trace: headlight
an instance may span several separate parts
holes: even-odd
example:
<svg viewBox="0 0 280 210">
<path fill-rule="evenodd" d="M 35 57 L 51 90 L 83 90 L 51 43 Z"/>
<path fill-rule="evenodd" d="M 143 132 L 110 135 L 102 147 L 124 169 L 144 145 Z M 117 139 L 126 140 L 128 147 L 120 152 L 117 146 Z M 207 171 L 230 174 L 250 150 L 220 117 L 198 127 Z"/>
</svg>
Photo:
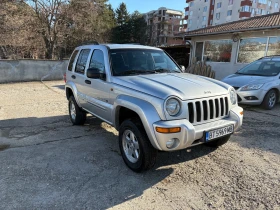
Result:
<svg viewBox="0 0 280 210">
<path fill-rule="evenodd" d="M 181 108 L 180 103 L 177 99 L 171 98 L 167 100 L 166 105 L 166 110 L 170 116 L 173 116 L 178 114 Z"/>
<path fill-rule="evenodd" d="M 237 102 L 237 97 L 236 93 L 234 89 L 231 89 L 230 92 L 230 99 L 232 104 L 235 105 Z"/>
<path fill-rule="evenodd" d="M 246 85 L 242 87 L 241 87 L 240 91 L 256 90 L 260 89 L 263 85 L 264 84 L 249 84 L 251 85 Z"/>
</svg>

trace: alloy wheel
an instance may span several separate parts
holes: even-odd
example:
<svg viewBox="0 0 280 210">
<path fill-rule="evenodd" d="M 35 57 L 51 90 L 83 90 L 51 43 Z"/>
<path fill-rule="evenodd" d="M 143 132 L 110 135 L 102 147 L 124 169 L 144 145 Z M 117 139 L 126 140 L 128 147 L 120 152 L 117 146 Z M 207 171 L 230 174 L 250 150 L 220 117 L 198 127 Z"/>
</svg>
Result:
<svg viewBox="0 0 280 210">
<path fill-rule="evenodd" d="M 139 144 L 137 138 L 134 133 L 130 130 L 125 130 L 122 137 L 122 142 L 123 150 L 127 158 L 130 162 L 135 163 L 139 160 L 140 155 L 140 151 Z"/>
</svg>

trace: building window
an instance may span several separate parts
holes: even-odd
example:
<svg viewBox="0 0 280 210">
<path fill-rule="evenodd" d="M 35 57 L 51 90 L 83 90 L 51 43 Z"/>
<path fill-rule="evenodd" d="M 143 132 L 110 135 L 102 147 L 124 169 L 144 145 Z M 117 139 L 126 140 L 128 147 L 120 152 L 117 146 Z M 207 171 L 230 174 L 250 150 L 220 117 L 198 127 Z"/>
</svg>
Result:
<svg viewBox="0 0 280 210">
<path fill-rule="evenodd" d="M 268 12 L 267 10 L 267 14 L 270 14 L 269 10 Z"/>
<path fill-rule="evenodd" d="M 277 1 L 275 4 L 275 8 L 278 9 L 279 5 L 279 3 Z"/>
<path fill-rule="evenodd" d="M 206 21 L 206 16 L 203 16 L 203 21 Z"/>
<path fill-rule="evenodd" d="M 210 21 L 210 25 L 212 25 L 213 24 L 213 20 L 211 19 Z"/>
<path fill-rule="evenodd" d="M 280 37 L 271 37 L 269 38 L 268 47 L 267 56 L 275 55 L 279 55 L 280 53 Z"/>
<path fill-rule="evenodd" d="M 188 16 L 188 12 L 190 11 L 185 11 L 185 16 Z"/>
<path fill-rule="evenodd" d="M 227 16 L 231 16 L 232 14 L 232 10 L 228 10 L 227 12 Z"/>
<path fill-rule="evenodd" d="M 251 10 L 251 15 L 254 16 L 255 14 L 255 9 L 253 7 Z"/>
<path fill-rule="evenodd" d="M 214 7 L 215 4 L 215 0 L 212 0 L 212 4 Z"/>
<path fill-rule="evenodd" d="M 220 13 L 216 13 L 216 19 L 219 20 L 220 18 Z"/>
<path fill-rule="evenodd" d="M 194 2 L 190 2 L 189 6 L 192 7 L 194 4 Z"/>
<path fill-rule="evenodd" d="M 232 49 L 232 40 L 217 40 L 213 41 L 205 41 L 204 50 L 204 55 L 203 57 L 205 61 L 218 62 L 230 62 Z"/>
<path fill-rule="evenodd" d="M 267 4 L 267 0 L 259 0 L 259 3 L 263 4 Z"/>
<path fill-rule="evenodd" d="M 242 12 L 250 12 L 250 6 L 246 6 L 248 5 L 242 7 Z"/>
<path fill-rule="evenodd" d="M 261 14 L 264 15 L 266 14 L 266 11 L 264 10 L 262 10 Z"/>
<path fill-rule="evenodd" d="M 239 63 L 249 63 L 255 60 L 264 56 L 265 54 L 267 39 L 268 38 L 247 38 L 240 40 L 239 47 L 239 49 L 237 61 Z"/>
<path fill-rule="evenodd" d="M 268 1 L 268 6 L 270 7 L 272 3 L 271 1 Z"/>
<path fill-rule="evenodd" d="M 208 2 L 208 0 L 204 0 L 204 2 Z"/>
<path fill-rule="evenodd" d="M 190 20 L 192 19 L 188 20 L 188 24 L 191 25 L 192 24 L 192 20 Z"/>
<path fill-rule="evenodd" d="M 233 4 L 233 0 L 229 0 L 229 3 L 227 4 L 232 5 Z"/>
<path fill-rule="evenodd" d="M 213 15 L 213 10 L 211 10 L 211 15 Z"/>
<path fill-rule="evenodd" d="M 193 14 L 193 11 L 190 11 L 190 16 L 194 15 Z"/>
<path fill-rule="evenodd" d="M 220 3 L 217 3 L 217 8 L 221 8 L 222 2 L 218 2 Z"/>
<path fill-rule="evenodd" d="M 207 12 L 207 7 L 206 5 L 203 9 L 203 12 Z"/>
</svg>

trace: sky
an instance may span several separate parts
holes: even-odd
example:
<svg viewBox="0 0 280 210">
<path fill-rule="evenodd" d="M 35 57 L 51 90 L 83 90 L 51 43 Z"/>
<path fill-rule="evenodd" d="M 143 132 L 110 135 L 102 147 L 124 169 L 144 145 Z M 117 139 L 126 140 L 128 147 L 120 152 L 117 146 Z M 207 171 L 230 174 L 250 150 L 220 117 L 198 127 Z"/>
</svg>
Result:
<svg viewBox="0 0 280 210">
<path fill-rule="evenodd" d="M 185 7 L 187 6 L 186 4 L 186 0 L 109 0 L 109 2 L 115 10 L 118 7 L 122 1 L 123 2 L 126 4 L 128 12 L 131 13 L 137 10 L 141 13 L 145 13 L 150 11 L 152 10 L 156 10 L 160 7 L 166 7 L 170 9 L 172 9 L 179 10 L 183 12 Z"/>
</svg>

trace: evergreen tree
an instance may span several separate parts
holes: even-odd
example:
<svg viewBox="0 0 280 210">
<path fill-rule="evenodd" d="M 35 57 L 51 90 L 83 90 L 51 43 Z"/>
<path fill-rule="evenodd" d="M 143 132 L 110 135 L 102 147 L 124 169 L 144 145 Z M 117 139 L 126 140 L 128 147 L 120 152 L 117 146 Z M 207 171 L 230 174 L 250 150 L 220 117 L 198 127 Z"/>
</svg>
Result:
<svg viewBox="0 0 280 210">
<path fill-rule="evenodd" d="M 116 10 L 116 21 L 117 25 L 114 30 L 113 33 L 112 41 L 118 43 L 127 43 L 131 42 L 131 25 L 130 16 L 127 10 L 126 5 L 125 3 L 121 3 L 117 9 Z"/>
<path fill-rule="evenodd" d="M 147 24 L 142 14 L 141 14 L 137 11 L 136 11 L 131 15 L 132 35 L 132 39 L 134 43 L 146 44 L 147 34 L 147 28 L 148 30 Z"/>
</svg>

